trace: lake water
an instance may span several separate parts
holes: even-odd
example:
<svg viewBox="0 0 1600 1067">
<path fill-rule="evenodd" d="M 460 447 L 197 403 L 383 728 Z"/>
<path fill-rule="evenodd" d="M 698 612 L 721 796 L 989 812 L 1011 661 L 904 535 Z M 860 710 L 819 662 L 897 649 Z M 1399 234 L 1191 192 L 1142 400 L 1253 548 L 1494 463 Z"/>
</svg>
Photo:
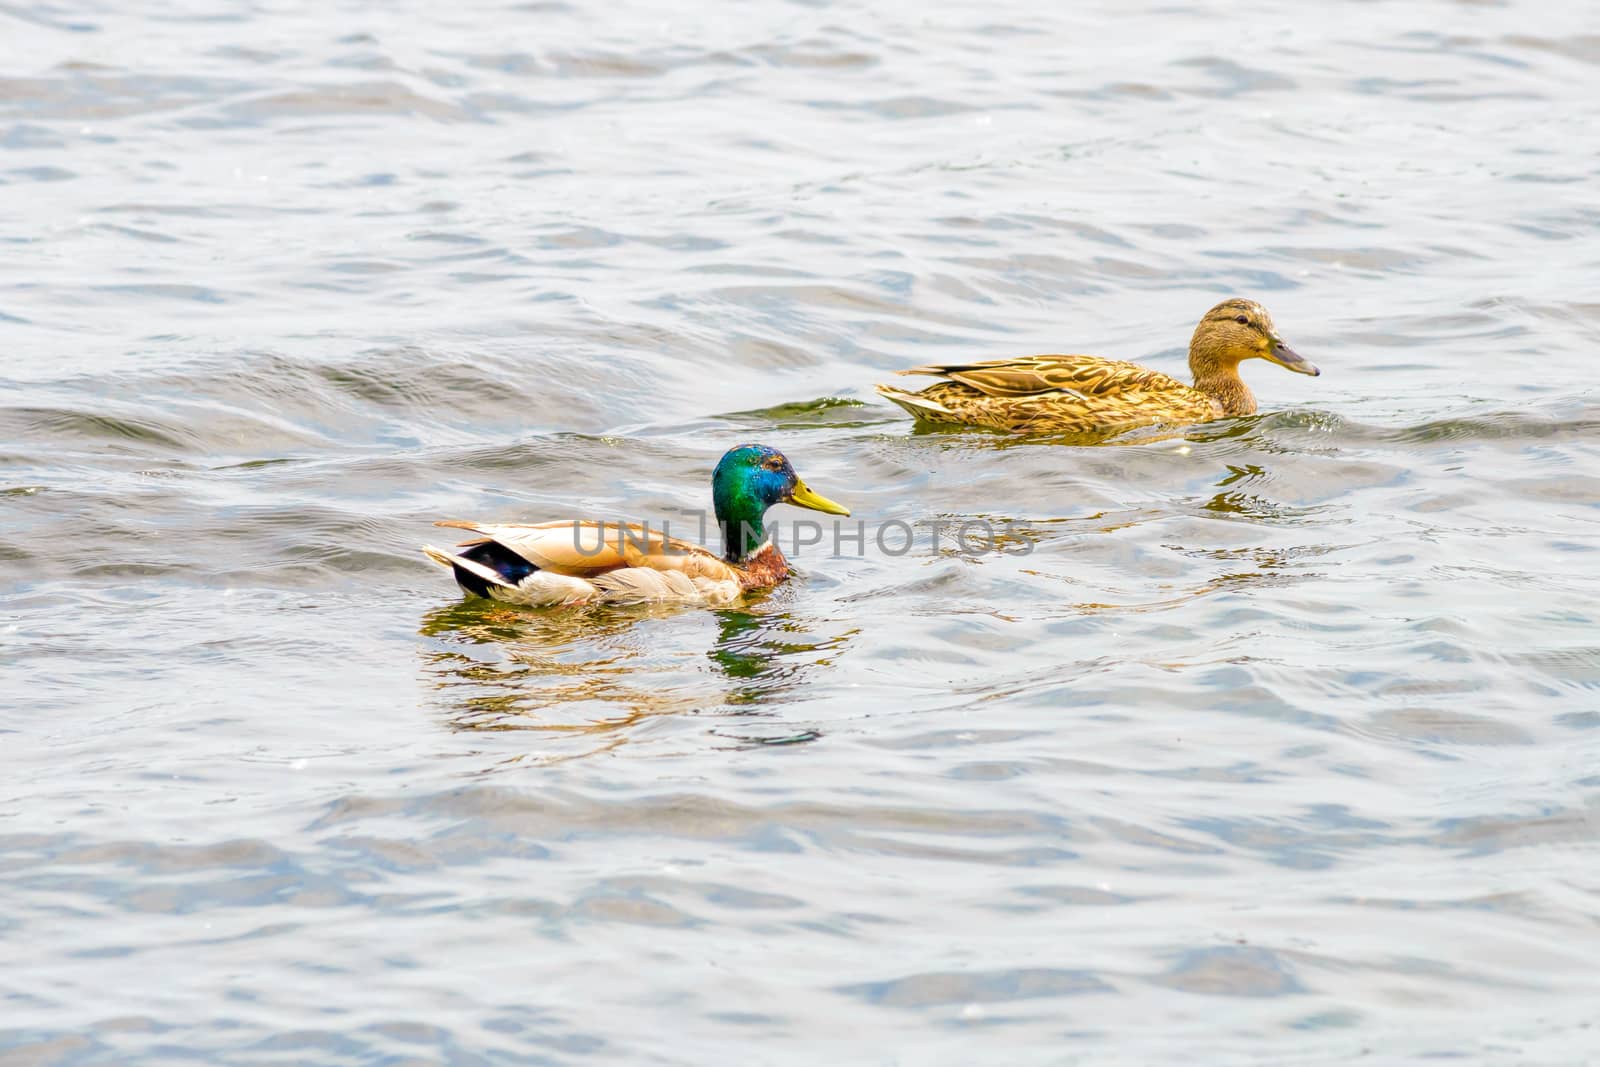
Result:
<svg viewBox="0 0 1600 1067">
<path fill-rule="evenodd" d="M 1457 1062 L 1571 1064 L 1600 1057 L 1600 561 L 1599 34 L 1585 6 L 1532 3 L 1189 4 L 529 3 L 122 4 L 0 6 L 0 746 L 0 1063 L 996 1064 Z M 522 612 L 470 603 L 416 551 L 435 519 L 670 518 L 690 528 L 722 450 L 747 439 L 782 447 L 807 481 L 870 524 L 863 550 L 803 549 L 796 581 L 733 610 Z M 1263 414 L 1096 448 L 914 429 L 871 385 L 912 364 L 1050 351 L 1100 352 L 1180 373 L 1193 323 L 1225 294 L 1260 299 L 1321 378 L 1247 366 Z M 998 523 L 1032 551 L 970 555 L 931 544 L 935 524 Z M 917 533 L 908 551 L 869 533 L 896 521 Z"/>
</svg>

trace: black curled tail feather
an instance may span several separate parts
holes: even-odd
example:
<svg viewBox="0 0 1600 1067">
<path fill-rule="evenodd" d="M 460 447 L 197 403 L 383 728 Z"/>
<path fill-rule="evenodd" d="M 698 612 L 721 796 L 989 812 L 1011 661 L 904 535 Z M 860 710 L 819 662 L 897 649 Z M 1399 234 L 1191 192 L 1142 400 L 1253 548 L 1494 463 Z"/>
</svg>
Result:
<svg viewBox="0 0 1600 1067">
<path fill-rule="evenodd" d="M 494 541 L 486 541 L 460 551 L 459 555 L 490 569 L 500 576 L 508 586 L 515 586 L 540 568 L 518 554 Z M 489 584 L 484 578 L 458 565 L 453 565 L 454 576 L 461 587 L 474 595 L 485 598 L 490 598 Z"/>
</svg>

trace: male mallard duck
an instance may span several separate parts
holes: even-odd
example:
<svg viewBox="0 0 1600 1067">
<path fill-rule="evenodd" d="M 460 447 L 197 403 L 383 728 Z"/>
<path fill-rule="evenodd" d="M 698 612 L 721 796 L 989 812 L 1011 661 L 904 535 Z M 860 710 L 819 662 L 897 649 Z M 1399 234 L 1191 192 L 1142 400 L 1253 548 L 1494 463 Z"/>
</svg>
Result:
<svg viewBox="0 0 1600 1067">
<path fill-rule="evenodd" d="M 768 507 L 781 502 L 840 516 L 850 511 L 807 488 L 782 453 L 765 446 L 747 443 L 725 453 L 712 475 L 714 509 L 726 548 L 725 557 L 642 525 L 580 520 L 563 520 L 530 525 L 442 521 L 436 526 L 466 529 L 481 535 L 452 552 L 424 545 L 424 554 L 452 571 L 462 590 L 480 597 L 527 605 L 666 602 L 713 605 L 727 604 L 747 590 L 768 588 L 788 575 L 788 563 L 763 527 Z"/>
<path fill-rule="evenodd" d="M 1085 355 L 1043 355 L 969 363 L 919 366 L 899 373 L 932 375 L 946 379 L 915 393 L 880 384 L 876 390 L 922 421 L 973 425 L 1027 432 L 1093 432 L 1156 423 L 1195 423 L 1223 417 L 1253 414 L 1257 409 L 1255 398 L 1238 373 L 1241 361 L 1261 357 L 1297 373 L 1318 376 L 1318 369 L 1283 343 L 1266 309 L 1254 301 L 1234 298 L 1215 305 L 1200 321 L 1190 341 L 1189 364 L 1194 377 L 1193 387 L 1137 364 Z"/>
</svg>

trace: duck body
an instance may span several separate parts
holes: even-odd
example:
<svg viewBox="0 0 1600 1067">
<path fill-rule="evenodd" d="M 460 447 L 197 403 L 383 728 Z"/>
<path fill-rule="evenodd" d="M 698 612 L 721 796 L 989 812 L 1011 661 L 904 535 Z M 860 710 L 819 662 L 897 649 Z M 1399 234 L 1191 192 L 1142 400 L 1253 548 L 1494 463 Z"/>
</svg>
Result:
<svg viewBox="0 0 1600 1067">
<path fill-rule="evenodd" d="M 943 380 L 917 393 L 883 385 L 877 390 L 923 422 L 963 424 L 1017 432 L 1089 433 L 1166 422 L 1195 423 L 1222 417 L 1225 409 L 1217 400 L 1164 374 L 1133 363 L 1087 355 L 1042 355 L 971 363 L 921 366 L 900 373 L 936 375 Z"/>
<path fill-rule="evenodd" d="M 805 487 L 782 454 L 765 446 L 745 444 L 726 453 L 713 475 L 714 503 L 727 550 L 723 556 L 649 525 L 576 519 L 530 524 L 508 524 L 445 520 L 434 525 L 467 530 L 476 535 L 450 551 L 426 545 L 421 549 L 428 558 L 451 570 L 459 586 L 469 595 L 525 606 L 668 603 L 697 606 L 718 606 L 731 603 L 747 592 L 771 587 L 789 575 L 788 563 L 763 527 L 765 512 L 775 502 L 848 516 L 848 510 Z"/>
<path fill-rule="evenodd" d="M 1189 424 L 1256 412 L 1256 399 L 1237 372 L 1241 361 L 1260 357 L 1296 372 L 1315 376 L 1321 372 L 1283 343 L 1265 309 L 1256 302 L 1235 298 L 1218 303 L 1202 319 L 1190 340 L 1189 363 L 1195 380 L 1192 386 L 1139 364 L 1087 355 L 1042 355 L 964 363 L 926 365 L 899 372 L 911 375 L 931 375 L 942 379 L 918 393 L 884 384 L 877 391 L 923 422 L 978 426 L 1028 433 L 1096 433 L 1159 423 Z"/>
<path fill-rule="evenodd" d="M 435 525 L 469 530 L 479 536 L 458 546 L 455 553 L 424 545 L 426 556 L 451 570 L 463 591 L 482 598 L 533 607 L 605 603 L 630 604 L 664 602 L 708 606 L 729 604 L 748 590 L 773 585 L 788 575 L 787 562 L 771 543 L 738 567 L 701 546 L 673 538 L 645 524 L 606 523 L 583 520 L 563 520 L 534 524 L 498 524 L 445 520 Z"/>
</svg>

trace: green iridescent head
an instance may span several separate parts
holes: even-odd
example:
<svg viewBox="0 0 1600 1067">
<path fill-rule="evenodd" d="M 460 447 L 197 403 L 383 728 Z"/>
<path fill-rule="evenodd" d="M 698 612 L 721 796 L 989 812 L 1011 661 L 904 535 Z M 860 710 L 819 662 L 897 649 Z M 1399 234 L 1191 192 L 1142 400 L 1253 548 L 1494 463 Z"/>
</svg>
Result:
<svg viewBox="0 0 1600 1067">
<path fill-rule="evenodd" d="M 771 505 L 784 503 L 836 515 L 849 515 L 848 509 L 810 490 L 798 476 L 785 456 L 773 448 L 757 444 L 746 444 L 735 447 L 724 454 L 713 472 L 713 503 L 728 560 L 735 562 L 742 561 L 762 546 L 767 540 L 764 524 L 765 513 Z"/>
</svg>

